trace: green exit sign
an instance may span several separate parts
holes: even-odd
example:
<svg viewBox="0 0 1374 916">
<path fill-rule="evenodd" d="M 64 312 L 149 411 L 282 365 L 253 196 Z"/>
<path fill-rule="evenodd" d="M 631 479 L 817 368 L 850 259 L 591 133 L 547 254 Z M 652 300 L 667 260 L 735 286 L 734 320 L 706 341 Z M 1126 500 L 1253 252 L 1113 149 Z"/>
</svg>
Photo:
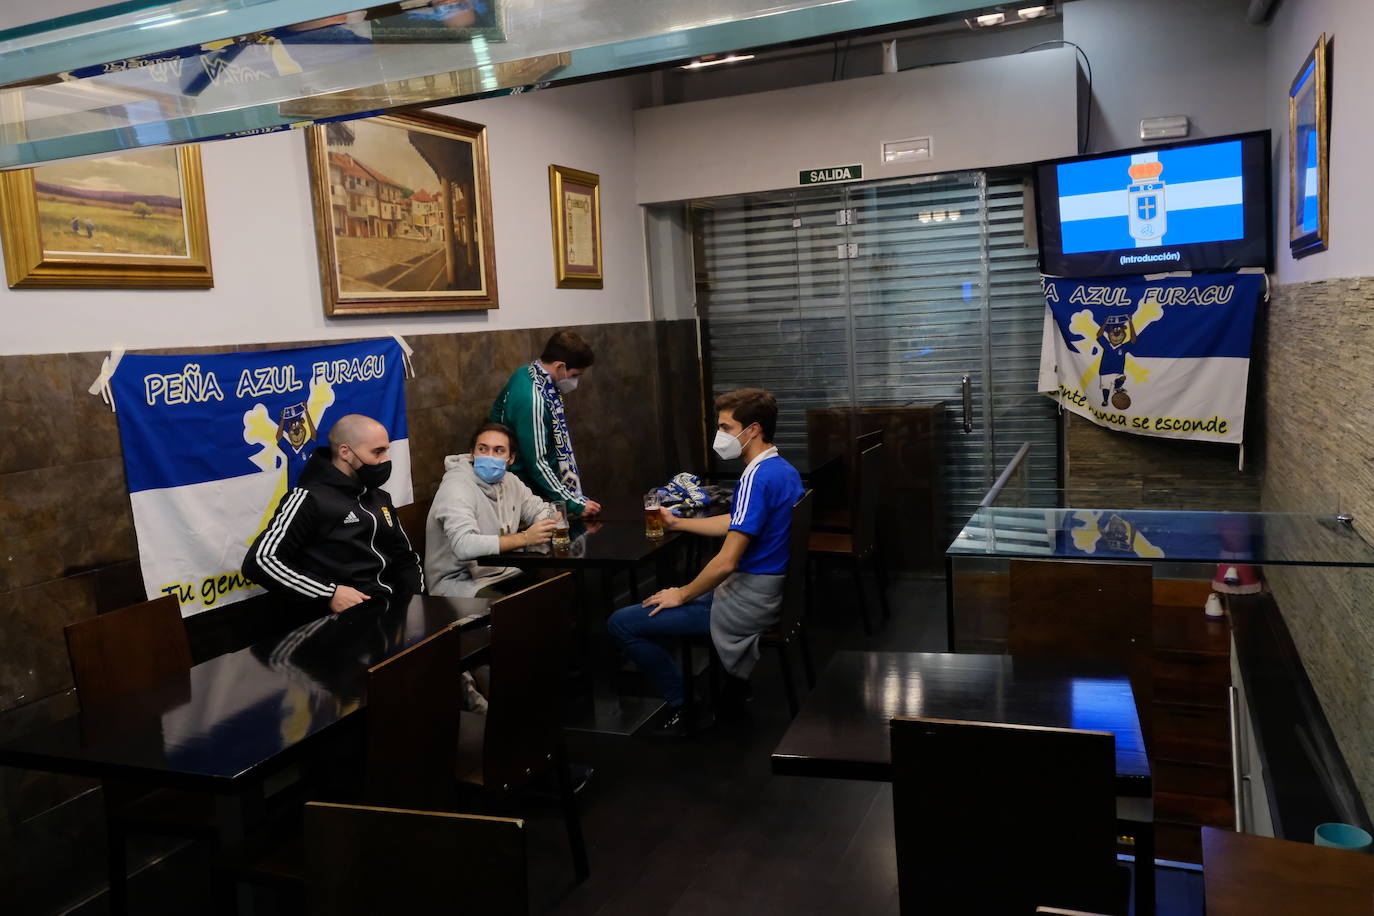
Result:
<svg viewBox="0 0 1374 916">
<path fill-rule="evenodd" d="M 799 173 L 799 184 L 804 186 L 862 179 L 863 167 L 859 164 L 852 165 L 802 170 Z"/>
</svg>

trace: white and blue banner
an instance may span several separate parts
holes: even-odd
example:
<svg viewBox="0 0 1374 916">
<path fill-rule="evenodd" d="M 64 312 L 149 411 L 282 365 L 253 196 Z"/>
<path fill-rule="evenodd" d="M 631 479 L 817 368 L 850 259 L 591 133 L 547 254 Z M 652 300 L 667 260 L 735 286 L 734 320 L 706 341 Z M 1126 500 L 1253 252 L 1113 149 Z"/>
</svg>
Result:
<svg viewBox="0 0 1374 916">
<path fill-rule="evenodd" d="M 1043 278 L 1047 306 L 1038 389 L 1096 424 L 1135 434 L 1238 444 L 1242 442 L 1252 334 L 1257 306 L 1265 282 L 1263 275 L 1226 273 L 1157 279 L 1093 280 Z"/>
<path fill-rule="evenodd" d="M 413 502 L 404 384 L 406 372 L 400 341 L 388 339 L 298 349 L 220 354 L 123 356 L 109 382 L 117 413 L 144 581 L 149 598 L 175 594 L 185 615 L 241 600 L 263 590 L 243 577 L 240 568 L 246 550 L 271 517 L 280 498 L 294 484 L 315 446 L 326 444 L 329 430 L 336 418 L 357 412 L 377 419 L 390 433 L 393 470 L 386 488 L 398 506 Z"/>
</svg>

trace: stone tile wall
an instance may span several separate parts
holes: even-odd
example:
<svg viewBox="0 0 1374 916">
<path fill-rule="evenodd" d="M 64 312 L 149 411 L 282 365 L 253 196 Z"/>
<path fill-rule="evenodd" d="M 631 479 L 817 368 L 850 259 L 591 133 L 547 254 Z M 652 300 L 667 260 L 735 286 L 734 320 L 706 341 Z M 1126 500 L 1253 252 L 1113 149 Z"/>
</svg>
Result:
<svg viewBox="0 0 1374 916">
<path fill-rule="evenodd" d="M 62 630 L 67 624 L 145 599 L 115 415 L 86 389 L 97 374 L 103 353 L 0 357 L 0 740 L 72 713 L 76 706 Z M 629 323 L 575 327 L 591 343 L 598 361 L 569 402 L 569 420 L 587 490 L 594 496 L 641 492 L 683 468 L 699 466 L 703 437 L 694 321 Z M 410 337 L 416 376 L 406 383 L 414 487 L 418 499 L 430 498 L 438 487 L 444 456 L 465 451 L 471 433 L 514 368 L 538 355 L 552 328 Z M 57 911 L 62 895 L 91 890 L 69 871 L 75 858 L 85 879 L 101 878 L 100 832 L 88 823 L 98 812 L 92 782 L 0 767 L 0 900 L 14 890 L 36 911 Z M 178 348 L 177 352 L 217 352 L 313 345 L 321 340 L 256 346 Z M 85 839 L 82 856 L 56 847 L 78 834 Z M 66 881 L 49 880 L 44 871 L 66 861 Z M 85 794 L 87 804 L 60 804 Z"/>
<path fill-rule="evenodd" d="M 1133 509 L 1213 509 L 1250 512 L 1259 508 L 1260 475 L 1251 444 L 1247 446 L 1246 470 L 1238 471 L 1238 449 L 1231 446 L 1132 435 L 1100 427 L 1077 415 L 1067 413 L 1065 476 L 1069 505 L 1089 505 Z M 1253 437 L 1256 427 L 1247 423 L 1247 435 Z"/>
<path fill-rule="evenodd" d="M 1270 305 L 1267 358 L 1264 374 L 1266 416 L 1265 468 L 1262 498 L 1263 510 L 1329 514 L 1347 512 L 1355 517 L 1355 529 L 1368 541 L 1374 541 L 1374 399 L 1367 394 L 1374 385 L 1374 363 L 1366 348 L 1374 345 L 1374 278 L 1325 280 L 1276 288 Z M 1366 804 L 1374 803 L 1374 646 L 1374 571 L 1333 568 L 1287 568 L 1271 566 L 1264 571 L 1316 693 Z"/>
<path fill-rule="evenodd" d="M 1374 362 L 1364 348 L 1374 345 L 1374 278 L 1352 278 L 1275 287 L 1257 330 L 1247 424 L 1247 469 L 1236 472 L 1236 449 L 1118 434 L 1070 416 L 1067 433 L 1067 482 L 1078 503 L 1111 491 L 1125 508 L 1196 508 L 1354 515 L 1356 528 L 1366 540 L 1374 540 L 1374 396 Z M 1340 747 L 1366 803 L 1374 801 L 1374 648 L 1374 571 L 1270 566 L 1264 571 Z"/>
</svg>

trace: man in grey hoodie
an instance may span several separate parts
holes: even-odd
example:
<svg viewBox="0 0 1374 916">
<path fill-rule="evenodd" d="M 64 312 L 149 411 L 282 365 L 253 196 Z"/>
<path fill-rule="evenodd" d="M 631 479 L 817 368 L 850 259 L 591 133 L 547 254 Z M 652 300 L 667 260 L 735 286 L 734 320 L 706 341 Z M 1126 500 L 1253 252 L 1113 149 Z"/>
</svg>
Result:
<svg viewBox="0 0 1374 916">
<path fill-rule="evenodd" d="M 476 558 L 526 548 L 550 541 L 555 524 L 548 516 L 547 504 L 515 475 L 506 473 L 516 456 L 517 445 L 513 431 L 500 423 L 484 422 L 473 435 L 469 453 L 445 458 L 446 471 L 432 503 L 426 526 L 426 579 L 431 595 L 497 597 L 512 590 L 511 580 L 521 572 L 515 568 L 477 565 Z"/>
</svg>

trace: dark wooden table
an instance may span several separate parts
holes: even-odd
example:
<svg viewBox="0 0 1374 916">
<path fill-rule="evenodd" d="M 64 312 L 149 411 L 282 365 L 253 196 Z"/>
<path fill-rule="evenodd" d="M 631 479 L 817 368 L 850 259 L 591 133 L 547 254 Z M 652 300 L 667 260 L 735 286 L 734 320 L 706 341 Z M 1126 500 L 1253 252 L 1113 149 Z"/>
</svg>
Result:
<svg viewBox="0 0 1374 916">
<path fill-rule="evenodd" d="M 584 522 L 575 519 L 570 527 L 571 543 L 568 548 L 556 549 L 549 545 L 534 549 L 514 551 L 477 558 L 480 565 L 527 568 L 609 568 L 614 569 L 635 566 L 659 557 L 681 537 L 678 532 L 666 532 L 658 538 L 646 537 L 642 506 L 636 519 L 614 519 Z"/>
<path fill-rule="evenodd" d="M 1150 770 L 1128 677 L 1119 669 L 1106 664 L 994 655 L 838 651 L 773 753 L 772 770 L 777 774 L 891 781 L 889 722 L 896 715 L 1109 731 L 1116 736 L 1117 790 L 1121 796 L 1150 797 Z"/>
<path fill-rule="evenodd" d="M 340 614 L 319 618 L 281 635 L 198 664 L 186 674 L 105 702 L 84 702 L 82 713 L 0 745 L 0 765 L 176 787 L 222 795 L 250 794 L 265 777 L 289 764 L 318 739 L 337 728 L 365 705 L 366 669 L 435 633 L 454 626 L 471 631 L 487 625 L 490 603 L 484 599 L 416 597 L 395 606 L 368 603 Z"/>
<path fill-rule="evenodd" d="M 1202 835 L 1204 884 L 1207 916 L 1295 916 L 1299 914 L 1330 916 L 1370 916 L 1374 913 L 1374 857 L 1366 854 L 1203 827 Z"/>
<path fill-rule="evenodd" d="M 959 653 L 837 652 L 771 756 L 772 770 L 775 774 L 884 781 L 891 781 L 890 719 L 905 716 L 1107 731 L 1114 733 L 1119 820 L 1130 824 L 1136 838 L 1137 860 L 1145 865 L 1145 879 L 1136 881 L 1136 913 L 1152 913 L 1154 901 L 1151 773 L 1128 675 L 1109 663 Z"/>
<path fill-rule="evenodd" d="M 658 581 L 664 585 L 674 572 L 672 562 L 678 555 L 675 548 L 683 543 L 682 533 L 665 531 L 663 535 L 652 539 L 646 535 L 641 502 L 636 519 L 573 520 L 570 531 L 572 543 L 566 548 L 555 548 L 548 544 L 534 549 L 514 551 L 478 558 L 480 565 L 515 567 L 522 569 L 562 569 L 576 572 L 580 606 L 590 608 L 586 570 L 600 570 L 603 611 L 607 616 L 615 607 L 614 574 L 622 571 L 628 576 L 631 600 L 641 600 L 638 570 L 644 564 L 652 561 L 656 566 Z M 580 641 L 585 652 L 587 644 L 588 621 L 583 613 L 579 618 Z"/>
</svg>

